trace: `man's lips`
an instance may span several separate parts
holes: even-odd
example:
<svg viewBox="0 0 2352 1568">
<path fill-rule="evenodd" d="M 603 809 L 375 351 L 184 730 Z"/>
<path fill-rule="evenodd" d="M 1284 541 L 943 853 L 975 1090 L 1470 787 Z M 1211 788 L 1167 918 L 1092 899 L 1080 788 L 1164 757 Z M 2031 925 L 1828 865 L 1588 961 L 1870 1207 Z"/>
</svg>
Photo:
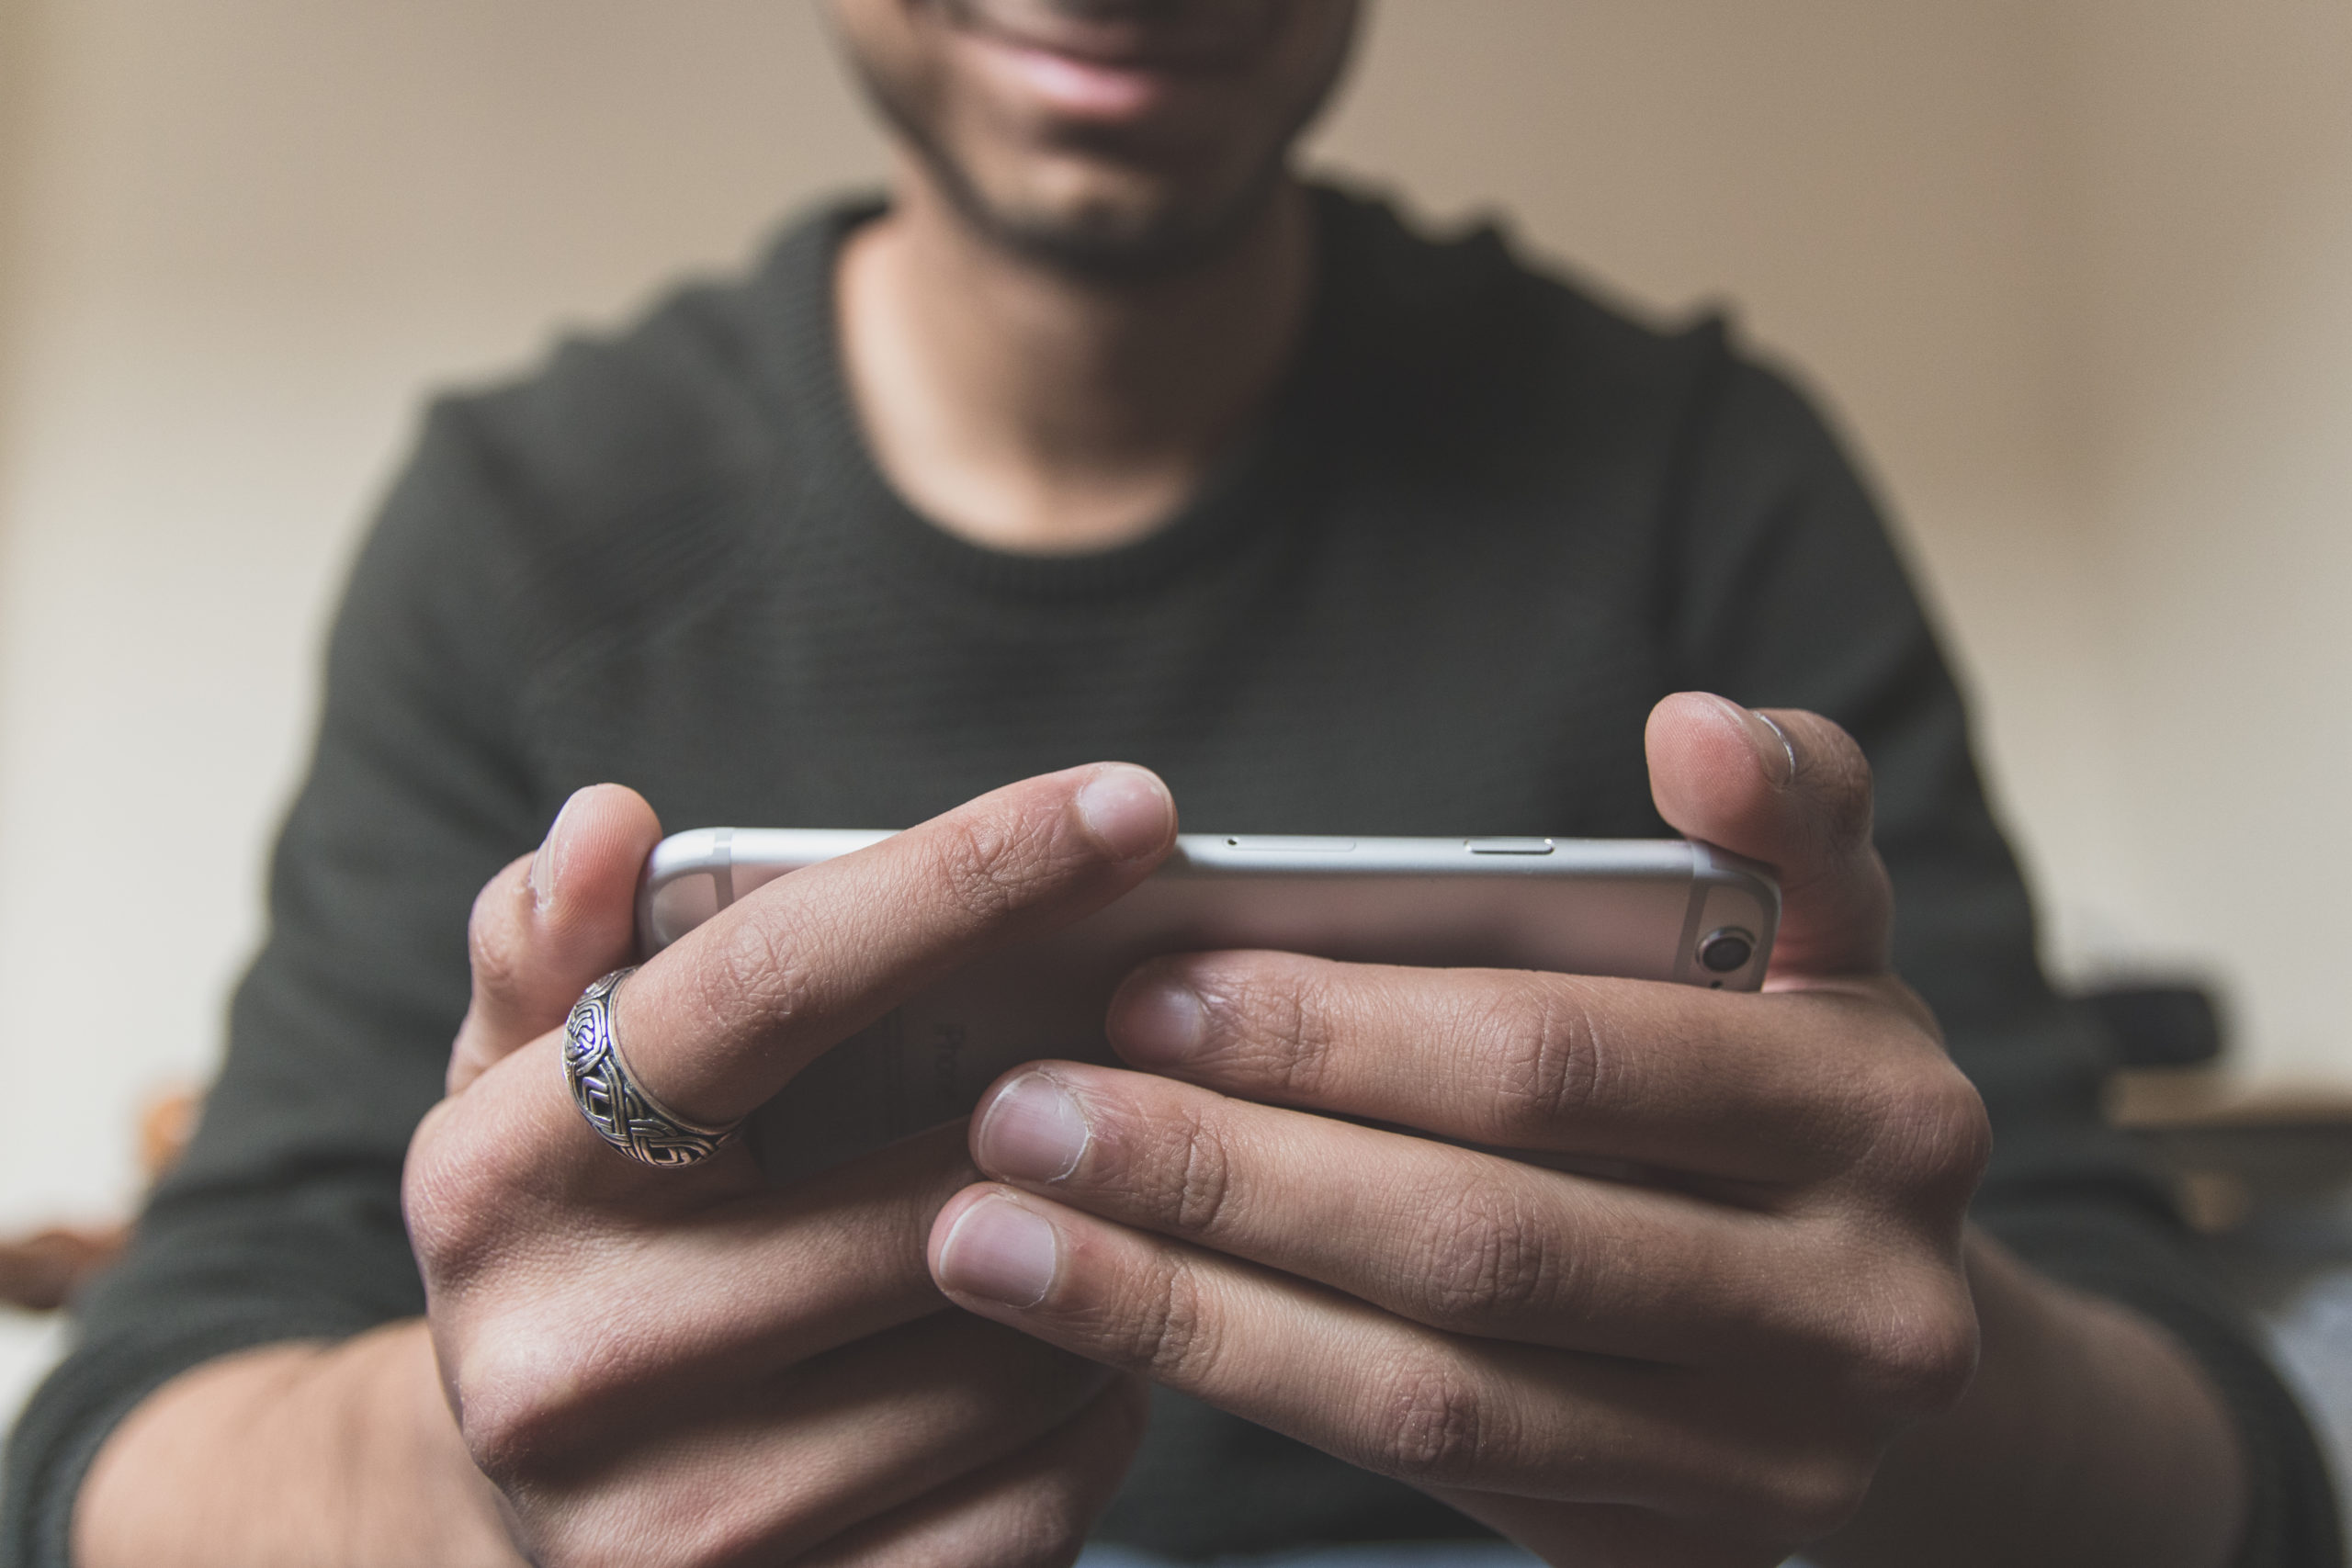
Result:
<svg viewBox="0 0 2352 1568">
<path fill-rule="evenodd" d="M 993 68 L 1015 88 L 1061 116 L 1100 121 L 1129 120 L 1153 112 L 1180 86 L 1179 74 L 1164 68 L 1108 63 L 983 35 L 974 39 Z"/>
<path fill-rule="evenodd" d="M 983 70 L 1009 91 L 1039 106 L 1057 118 L 1103 124 L 1131 123 L 1151 117 L 1203 80 L 1247 64 L 1257 29 L 1243 28 L 1231 13 L 1195 13 L 1164 22 L 1097 17 L 1069 18 L 1018 5 L 994 6 L 967 0 L 942 7 L 945 17 Z"/>
<path fill-rule="evenodd" d="M 1270 10 L 1204 4 L 1176 12 L 1111 6 L 1077 10 L 1025 0 L 943 0 L 938 8 L 951 26 L 1012 49 L 1024 49 L 1058 56 L 1083 65 L 1141 71 L 1208 71 L 1238 63 L 1269 31 Z"/>
</svg>

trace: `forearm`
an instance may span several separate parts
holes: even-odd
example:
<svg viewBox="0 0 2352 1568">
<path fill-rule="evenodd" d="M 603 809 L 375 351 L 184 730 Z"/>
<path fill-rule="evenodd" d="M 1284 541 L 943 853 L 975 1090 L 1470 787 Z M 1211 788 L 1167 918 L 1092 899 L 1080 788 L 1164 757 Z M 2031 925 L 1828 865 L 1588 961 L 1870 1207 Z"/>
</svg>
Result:
<svg viewBox="0 0 2352 1568">
<path fill-rule="evenodd" d="M 151 1395 L 106 1442 L 81 1491 L 73 1532 L 77 1568 L 514 1568 L 521 1564 L 500 1521 L 494 1492 L 471 1465 L 442 1393 L 425 1326 L 411 1320 L 333 1346 L 274 1346 L 198 1367 Z"/>
<path fill-rule="evenodd" d="M 2200 1368 L 2167 1335 L 2130 1311 L 2042 1280 L 1982 1234 L 1971 1233 L 1968 1263 L 1983 1333 L 1982 1362 L 1971 1391 L 1949 1415 L 1910 1431 L 1890 1452 L 1860 1516 L 1835 1538 L 1807 1551 L 1829 1568 L 1981 1568 L 1981 1564 L 2222 1568 L 2240 1540 L 2248 1492 L 2244 1456 L 2230 1416 Z"/>
</svg>

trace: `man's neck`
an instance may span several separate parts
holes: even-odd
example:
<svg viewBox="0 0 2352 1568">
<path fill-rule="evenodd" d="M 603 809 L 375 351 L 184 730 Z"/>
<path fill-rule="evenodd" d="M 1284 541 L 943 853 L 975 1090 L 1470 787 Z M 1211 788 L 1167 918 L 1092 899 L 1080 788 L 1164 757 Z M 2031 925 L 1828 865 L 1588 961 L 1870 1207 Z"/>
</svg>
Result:
<svg viewBox="0 0 2352 1568">
<path fill-rule="evenodd" d="M 892 211 L 854 232 L 842 252 L 837 282 L 843 362 L 854 403 L 878 466 L 902 496 L 943 528 L 976 543 L 1021 553 L 1079 553 L 1137 540 L 1167 523 L 1192 496 L 1213 464 L 1261 410 L 1290 361 L 1307 316 L 1315 265 L 1313 227 L 1305 192 L 1286 179 L 1256 221 L 1218 254 L 1182 274 L 1115 283 L 1079 278 L 1015 255 L 964 222 L 919 169 L 902 171 Z"/>
</svg>

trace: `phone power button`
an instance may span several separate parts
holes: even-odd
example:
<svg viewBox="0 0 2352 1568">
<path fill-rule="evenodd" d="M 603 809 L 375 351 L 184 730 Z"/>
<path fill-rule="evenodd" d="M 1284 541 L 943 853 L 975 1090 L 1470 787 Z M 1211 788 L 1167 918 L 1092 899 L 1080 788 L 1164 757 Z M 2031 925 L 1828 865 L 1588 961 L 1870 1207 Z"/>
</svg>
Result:
<svg viewBox="0 0 2352 1568">
<path fill-rule="evenodd" d="M 1465 846 L 1473 854 L 1544 856 L 1553 854 L 1555 848 L 1553 840 L 1547 838 L 1486 838 L 1466 840 Z"/>
</svg>

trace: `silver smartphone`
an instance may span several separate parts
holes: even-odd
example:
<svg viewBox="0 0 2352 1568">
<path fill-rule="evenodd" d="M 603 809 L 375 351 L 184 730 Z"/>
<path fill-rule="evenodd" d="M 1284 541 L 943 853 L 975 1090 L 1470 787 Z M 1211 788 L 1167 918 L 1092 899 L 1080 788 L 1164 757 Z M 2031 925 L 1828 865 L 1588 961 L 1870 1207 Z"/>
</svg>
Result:
<svg viewBox="0 0 2352 1568">
<path fill-rule="evenodd" d="M 753 1119 L 746 1134 L 773 1178 L 789 1180 L 970 1111 L 986 1086 L 1010 1066 L 1042 1056 L 1110 1062 L 1102 1021 L 1111 992 L 1135 964 L 1162 953 L 1268 948 L 1350 962 L 1533 969 L 1752 990 L 1763 982 L 1780 913 L 1780 889 L 1770 869 L 1698 841 L 1514 838 L 1413 839 L 1182 834 L 1169 860 L 1127 895 L 1076 925 L 951 976 L 820 1059 Z M 655 847 L 639 890 L 639 935 L 648 956 L 776 877 L 886 840 L 888 831 L 716 829 L 676 833 Z"/>
</svg>

